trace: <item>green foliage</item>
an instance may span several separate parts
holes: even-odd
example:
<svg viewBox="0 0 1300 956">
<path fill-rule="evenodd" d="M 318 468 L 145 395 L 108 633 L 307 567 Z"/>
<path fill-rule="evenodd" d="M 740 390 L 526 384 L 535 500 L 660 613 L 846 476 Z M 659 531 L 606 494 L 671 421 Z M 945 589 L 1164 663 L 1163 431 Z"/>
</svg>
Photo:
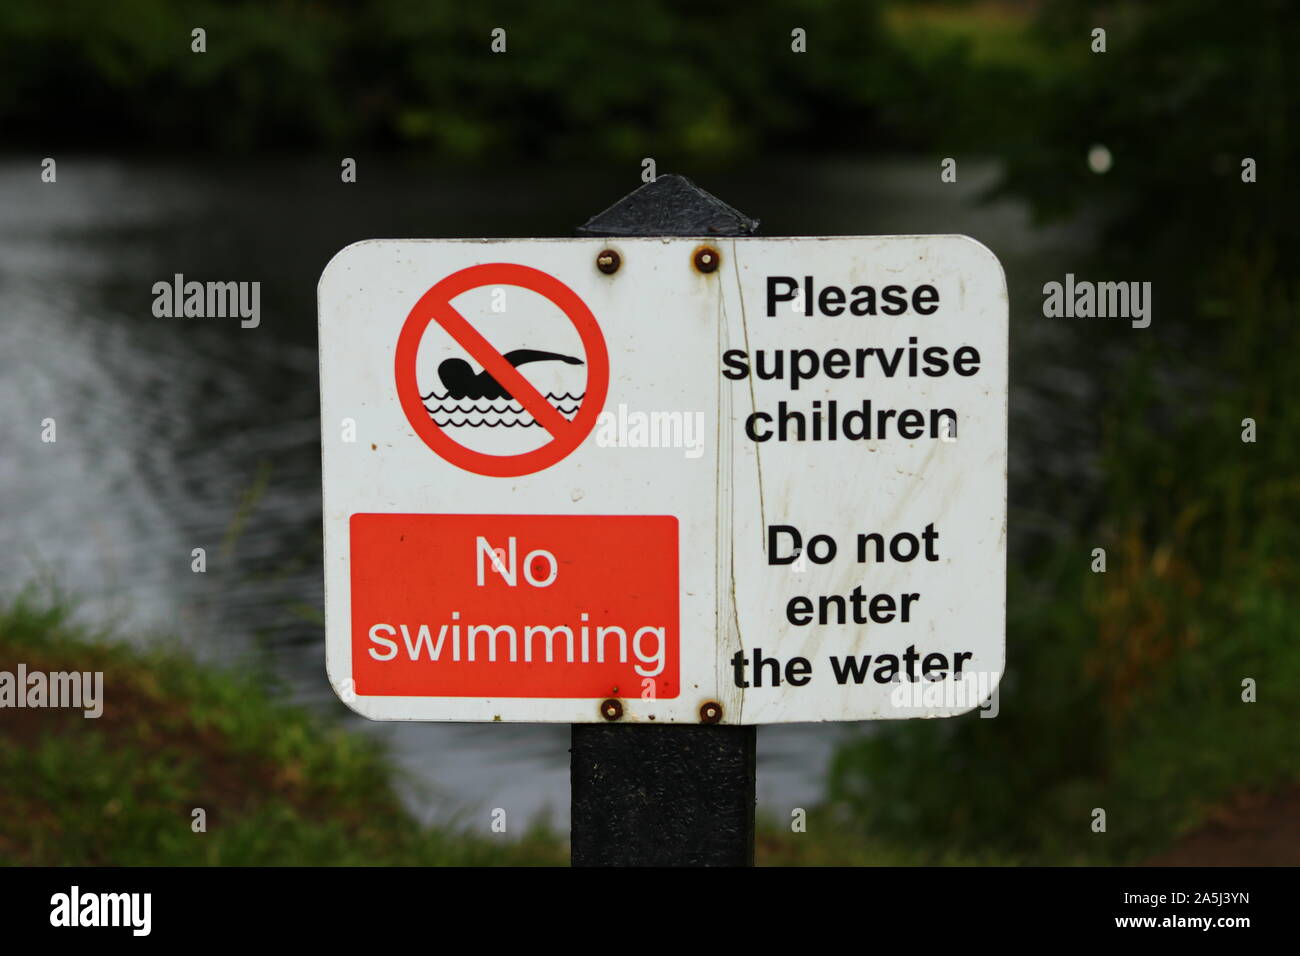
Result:
<svg viewBox="0 0 1300 956">
<path fill-rule="evenodd" d="M 562 839 L 538 822 L 517 838 L 416 823 L 403 808 L 393 788 L 395 772 L 381 745 L 309 712 L 275 701 L 255 677 L 201 666 L 175 653 L 133 650 L 70 626 L 66 606 L 26 597 L 0 612 L 0 669 L 13 671 L 20 660 L 31 670 L 103 670 L 105 710 L 97 720 L 67 710 L 6 710 L 0 735 L 0 863 L 30 865 L 560 865 L 568 858 Z M 206 810 L 206 832 L 192 832 L 193 808 Z"/>
<path fill-rule="evenodd" d="M 1286 73 L 1286 52 L 1300 42 L 1300 15 L 1287 0 L 1251 0 L 1230 4 L 1207 0 L 1186 0 L 1177 4 L 1107 4 L 1080 2 L 1052 4 L 1039 25 L 1038 41 L 1045 49 L 1072 59 L 1074 69 L 1045 73 L 1039 94 L 1026 103 L 1015 141 L 1002 150 L 1008 161 L 1005 190 L 1028 197 L 1044 215 L 1100 208 L 1113 216 L 1106 253 L 1110 259 L 1178 267 L 1185 278 L 1220 252 L 1216 244 L 1256 236 L 1295 241 L 1294 194 L 1285 180 L 1297 149 L 1293 133 L 1298 118 L 1295 80 Z M 1113 170 L 1102 178 L 1088 172 L 1084 159 L 1090 144 L 1104 143 L 1116 158 Z M 1245 156 L 1257 159 L 1261 172 L 1258 182 L 1243 190 L 1240 163 Z M 1086 53 L 1091 28 L 1108 28 L 1108 48 L 1105 54 Z"/>
<path fill-rule="evenodd" d="M 729 2 L 703 5 L 664 0 L 637 0 L 605 5 L 562 0 L 497 9 L 442 0 L 427 4 L 380 0 L 291 3 L 137 0 L 111 5 L 67 1 L 0 7 L 0 47 L 13 52 L 0 87 L 0 120 L 13 138 L 91 146 L 151 145 L 182 150 L 414 145 L 452 156 L 672 158 L 726 155 L 761 145 L 819 146 L 866 141 L 874 108 L 898 92 L 896 54 L 879 27 L 878 4 L 832 0 Z M 791 52 L 791 29 L 806 29 L 812 54 Z M 195 26 L 207 30 L 207 53 L 192 53 L 190 32 Z M 492 30 L 506 29 L 506 52 L 491 51 Z"/>
<path fill-rule="evenodd" d="M 1004 852 L 1034 863 L 1139 861 L 1206 817 L 1207 809 L 1240 793 L 1273 789 L 1300 777 L 1294 724 L 1300 698 L 1300 410 L 1295 401 L 1300 291 L 1294 272 L 1300 204 L 1288 178 L 1299 163 L 1295 89 L 1282 68 L 1282 51 L 1297 44 L 1300 19 L 1282 3 L 1218 4 L 1200 1 L 1173 5 L 1052 4 L 1033 41 L 1069 67 L 1027 68 L 1015 122 L 997 121 L 998 137 L 985 143 L 1007 161 L 1002 192 L 1024 196 L 1044 218 L 1087 214 L 1099 227 L 1097 255 L 1075 268 L 1116 279 L 1153 281 L 1155 316 L 1150 330 L 1118 330 L 1111 354 L 1088 357 L 1108 385 L 1098 520 L 1044 554 L 1023 555 L 1009 569 L 1008 665 L 997 718 L 884 724 L 841 750 L 832 775 L 831 803 L 858 833 L 920 846 L 931 860 L 952 852 Z M 1117 162 L 1104 178 L 1086 170 L 1084 154 L 1097 141 L 1109 146 Z M 1090 28 L 1109 28 L 1107 54 L 1086 53 Z M 1090 573 L 1091 549 L 1101 545 L 1109 552 L 1106 574 Z M 994 62 L 978 90 L 1004 81 L 1005 59 Z M 1258 160 L 1259 182 L 1242 182 L 1240 159 Z M 1092 808 L 1107 810 L 1107 833 L 1092 833 Z M 1243 703 L 1242 681 L 1258 681 L 1259 702 Z M 1244 418 L 1256 419 L 1258 441 L 1241 441 Z"/>
</svg>

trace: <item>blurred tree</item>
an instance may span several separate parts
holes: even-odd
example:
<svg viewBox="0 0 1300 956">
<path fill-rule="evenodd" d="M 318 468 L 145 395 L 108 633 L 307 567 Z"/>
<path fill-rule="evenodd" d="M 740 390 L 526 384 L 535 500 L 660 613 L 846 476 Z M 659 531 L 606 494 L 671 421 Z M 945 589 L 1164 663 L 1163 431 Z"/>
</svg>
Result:
<svg viewBox="0 0 1300 956">
<path fill-rule="evenodd" d="M 1296 259 L 1300 202 L 1289 175 L 1300 163 L 1296 87 L 1285 53 L 1300 42 L 1300 9 L 1281 0 L 1186 0 L 1177 4 L 1056 3 L 1044 6 L 1032 40 L 1038 56 L 965 60 L 972 79 L 956 86 L 937 109 L 948 116 L 980 115 L 977 99 L 1000 90 L 1015 110 L 991 116 L 985 136 L 966 124 L 967 134 L 1005 161 L 1000 193 L 1026 197 L 1042 219 L 1085 218 L 1096 227 L 1097 248 L 1075 271 L 1154 284 L 1155 317 L 1150 330 L 1118 330 L 1081 360 L 1107 388 L 1102 486 L 1094 522 L 1010 568 L 1007 662 L 998 718 L 888 724 L 842 749 L 832 777 L 833 804 L 851 827 L 917 847 L 932 859 L 949 850 L 1011 852 L 1036 862 L 1139 860 L 1235 792 L 1279 786 L 1300 776 L 1294 729 L 1300 694 L 1300 408 L 1295 401 L 1300 335 Z M 1275 695 L 1268 707 L 1242 702 L 1241 681 L 1264 676 Z M 1103 173 L 1090 170 L 1086 155 L 1098 143 L 1109 149 L 1114 166 Z M 1087 556 L 1100 543 L 1111 555 L 1107 574 L 1090 574 Z M 1241 441 L 1242 419 L 1267 422 L 1268 440 Z M 1104 839 L 1088 826 L 1092 807 L 1105 807 L 1111 824 Z M 1107 53 L 1090 52 L 1091 31 L 1107 28 Z M 1256 160 L 1257 181 L 1242 180 L 1246 157 Z M 974 785 L 935 786 L 943 778 Z"/>
<path fill-rule="evenodd" d="M 712 156 L 768 147 L 813 151 L 863 145 L 876 139 L 879 105 L 897 94 L 898 54 L 881 28 L 878 2 L 819 0 L 687 3 L 682 0 L 632 0 L 613 6 L 564 1 L 518 5 L 412 4 L 395 0 L 329 0 L 315 3 L 128 0 L 109 6 L 82 0 L 55 0 L 45 4 L 0 6 L 0 47 L 6 50 L 0 112 L 10 145 L 25 141 L 94 147 L 245 150 L 323 145 L 424 146 L 455 156 L 564 157 Z M 207 53 L 191 53 L 190 30 L 199 25 L 207 31 Z M 796 26 L 807 32 L 809 53 L 793 53 L 790 38 Z M 505 29 L 505 51 L 492 51 L 492 30 Z"/>
</svg>

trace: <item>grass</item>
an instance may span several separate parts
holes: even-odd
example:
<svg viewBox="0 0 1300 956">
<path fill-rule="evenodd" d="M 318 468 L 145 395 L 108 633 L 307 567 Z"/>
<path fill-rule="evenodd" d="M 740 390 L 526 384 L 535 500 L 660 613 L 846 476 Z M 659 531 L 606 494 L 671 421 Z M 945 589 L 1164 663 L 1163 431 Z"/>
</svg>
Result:
<svg viewBox="0 0 1300 956">
<path fill-rule="evenodd" d="M 512 836 L 415 823 L 395 794 L 393 768 L 379 744 L 306 710 L 279 703 L 252 677 L 206 666 L 173 652 L 131 649 L 70 624 L 65 606 L 27 596 L 0 610 L 0 670 L 13 672 L 21 661 L 30 671 L 103 671 L 105 703 L 101 718 L 86 719 L 80 710 L 0 709 L 0 863 L 11 865 L 566 865 L 566 841 L 540 824 Z M 204 811 L 206 832 L 196 832 L 196 809 Z"/>
<path fill-rule="evenodd" d="M 955 866 L 1016 866 L 1020 861 L 1012 854 L 985 849 L 947 849 L 933 852 L 931 846 L 898 840 L 885 833 L 872 836 L 863 833 L 858 822 L 828 804 L 809 809 L 802 831 L 794 831 L 790 822 L 767 818 L 758 820 L 756 843 L 756 863 L 761 866 L 834 867 L 888 867 L 930 865 Z"/>
</svg>

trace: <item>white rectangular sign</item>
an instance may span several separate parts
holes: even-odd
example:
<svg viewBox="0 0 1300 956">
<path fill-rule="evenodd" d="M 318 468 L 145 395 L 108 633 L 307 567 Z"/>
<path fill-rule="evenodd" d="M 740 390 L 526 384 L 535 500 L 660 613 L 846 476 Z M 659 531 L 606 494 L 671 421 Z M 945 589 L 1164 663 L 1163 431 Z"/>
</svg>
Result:
<svg viewBox="0 0 1300 956">
<path fill-rule="evenodd" d="M 971 710 L 994 691 L 1004 665 L 1008 334 L 1007 298 L 1002 268 L 986 247 L 960 235 L 794 239 L 374 240 L 348 246 L 327 265 L 319 286 L 327 653 L 329 678 L 342 700 L 373 719 L 763 723 L 947 716 Z"/>
</svg>

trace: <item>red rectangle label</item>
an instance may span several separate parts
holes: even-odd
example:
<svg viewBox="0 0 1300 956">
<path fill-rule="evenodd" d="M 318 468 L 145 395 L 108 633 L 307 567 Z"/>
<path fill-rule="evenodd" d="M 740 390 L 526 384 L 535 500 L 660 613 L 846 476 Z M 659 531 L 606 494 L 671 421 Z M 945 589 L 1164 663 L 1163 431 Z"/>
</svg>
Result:
<svg viewBox="0 0 1300 956">
<path fill-rule="evenodd" d="M 350 520 L 353 679 L 358 696 L 392 696 L 532 698 L 678 697 L 679 691 L 679 558 L 676 516 L 599 516 L 355 514 Z"/>
</svg>

